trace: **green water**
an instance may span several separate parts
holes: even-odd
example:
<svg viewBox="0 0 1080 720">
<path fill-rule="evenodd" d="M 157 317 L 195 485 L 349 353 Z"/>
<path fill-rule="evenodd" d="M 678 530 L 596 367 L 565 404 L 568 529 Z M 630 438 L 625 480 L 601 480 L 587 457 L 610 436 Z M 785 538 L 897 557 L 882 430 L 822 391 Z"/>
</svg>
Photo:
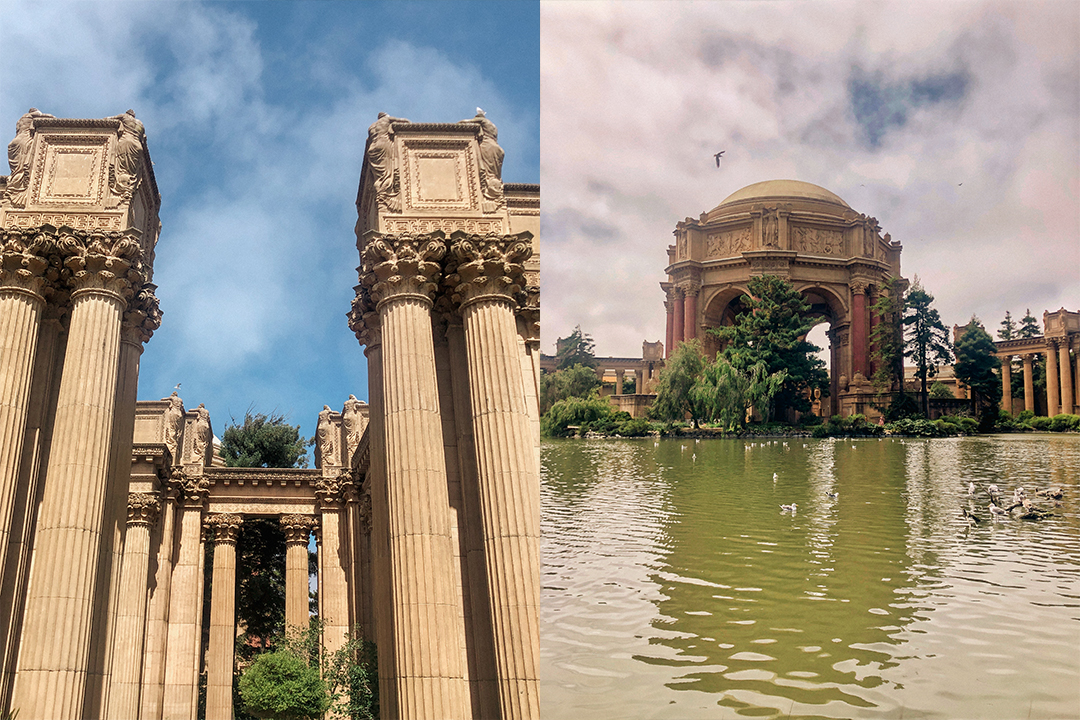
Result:
<svg viewBox="0 0 1080 720">
<path fill-rule="evenodd" d="M 1080 718 L 1080 436 L 1027 435 L 929 440 L 779 441 L 687 440 L 550 441 L 542 447 L 543 590 L 541 624 L 541 701 L 545 719 L 592 718 Z M 1059 484 L 1066 496 L 1050 518 L 1039 522 L 989 518 L 985 485 L 996 483 L 1007 497 L 1019 485 L 1028 491 Z M 969 528 L 960 506 L 974 510 L 983 523 Z M 971 480 L 979 487 L 973 499 L 967 495 Z M 778 506 L 795 502 L 795 514 Z"/>
</svg>

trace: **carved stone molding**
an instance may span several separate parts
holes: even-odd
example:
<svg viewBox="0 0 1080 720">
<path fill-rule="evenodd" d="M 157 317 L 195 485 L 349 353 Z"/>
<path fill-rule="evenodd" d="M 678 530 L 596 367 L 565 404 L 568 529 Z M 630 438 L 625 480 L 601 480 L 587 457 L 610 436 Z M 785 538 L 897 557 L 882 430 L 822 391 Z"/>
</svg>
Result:
<svg viewBox="0 0 1080 720">
<path fill-rule="evenodd" d="M 523 292 L 526 281 L 523 263 L 532 256 L 532 233 L 525 232 L 512 235 L 471 235 L 461 232 L 454 232 L 450 238 L 451 260 L 447 283 L 453 294 L 453 300 L 463 306 L 483 298 L 502 299 L 514 304 L 523 304 L 526 299 Z"/>
<path fill-rule="evenodd" d="M 365 492 L 360 496 L 359 501 L 358 514 L 360 523 L 361 531 L 366 534 L 371 533 L 372 507 L 371 498 L 370 494 Z"/>
<path fill-rule="evenodd" d="M 210 482 L 202 473 L 190 473 L 176 467 L 172 473 L 170 481 L 173 487 L 177 488 L 184 504 L 190 506 L 200 506 L 205 503 L 209 492 Z"/>
<path fill-rule="evenodd" d="M 870 284 L 864 280 L 853 279 L 849 285 L 853 295 L 865 295 Z"/>
<path fill-rule="evenodd" d="M 404 234 L 396 236 L 372 233 L 367 236 L 362 253 L 362 263 L 360 269 L 360 283 L 367 291 L 376 308 L 383 302 L 400 297 L 420 297 L 430 302 L 436 290 L 441 271 L 441 261 L 446 253 L 445 236 L 441 231 L 428 234 L 418 235 Z"/>
<path fill-rule="evenodd" d="M 287 544 L 300 544 L 307 545 L 310 534 L 317 525 L 317 518 L 311 515 L 293 514 L 281 515 L 279 522 L 285 536 Z"/>
<path fill-rule="evenodd" d="M 752 250 L 752 225 L 747 225 L 739 228 L 711 233 L 706 237 L 706 248 L 705 255 L 707 259 L 716 259 L 739 256 L 744 251 Z"/>
<path fill-rule="evenodd" d="M 63 266 L 59 243 L 55 235 L 41 229 L 35 228 L 24 230 L 12 229 L 0 230 L 0 288 L 11 289 L 28 293 L 44 299 L 53 296 L 70 274 Z"/>
<path fill-rule="evenodd" d="M 350 470 L 342 470 L 337 476 L 323 478 L 315 482 L 315 494 L 320 506 L 324 508 L 339 508 L 344 500 L 344 490 L 347 485 L 354 484 L 354 480 Z"/>
<path fill-rule="evenodd" d="M 144 493 L 129 493 L 127 508 L 128 509 L 127 520 L 128 526 L 137 525 L 150 526 L 156 521 L 160 508 L 160 502 L 158 494 Z"/>
<path fill-rule="evenodd" d="M 204 527 L 212 536 L 212 540 L 217 544 L 226 543 L 235 544 L 244 519 L 240 514 L 220 513 L 208 515 L 204 522 Z"/>
</svg>

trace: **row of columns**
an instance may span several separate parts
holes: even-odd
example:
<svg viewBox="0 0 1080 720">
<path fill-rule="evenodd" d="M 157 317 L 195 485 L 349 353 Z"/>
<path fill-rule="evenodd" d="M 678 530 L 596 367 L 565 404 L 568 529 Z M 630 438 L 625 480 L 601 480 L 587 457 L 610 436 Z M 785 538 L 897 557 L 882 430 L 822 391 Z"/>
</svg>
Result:
<svg viewBox="0 0 1080 720">
<path fill-rule="evenodd" d="M 140 353 L 161 318 L 151 284 L 145 282 L 137 233 L 40 228 L 26 231 L 4 231 L 0 268 L 0 568 L 6 592 L 2 613 L 6 646 L 0 656 L 4 677 L 14 677 L 8 704 L 28 717 L 71 718 L 100 717 L 106 701 L 118 595 L 119 555 L 125 524 L 123 518 Z M 31 404 L 48 407 L 31 420 Z M 39 350 L 58 353 L 39 362 Z M 52 396 L 33 398 L 35 387 Z M 59 323 L 44 321 L 47 315 L 60 319 Z"/>
<path fill-rule="evenodd" d="M 1063 413 L 1073 413 L 1080 404 L 1080 362 L 1074 361 L 1070 353 L 1070 344 L 1067 338 L 1056 339 L 1047 337 L 1046 369 L 1047 416 L 1052 416 Z M 1021 356 L 1024 385 L 1025 409 L 1035 412 L 1035 401 L 1033 379 L 1033 361 L 1034 355 L 1029 353 Z M 1002 408 L 1011 413 L 1013 405 L 1011 373 L 1012 354 L 1002 358 L 1001 372 L 1002 378 Z"/>
<path fill-rule="evenodd" d="M 615 396 L 624 394 L 623 390 L 623 386 L 626 370 L 624 369 L 615 369 L 616 381 L 614 391 Z M 637 369 L 633 371 L 635 378 L 635 393 L 639 393 L 643 392 L 644 384 L 644 369 Z M 598 378 L 602 383 L 606 370 L 602 367 L 598 367 L 596 372 Z"/>
<path fill-rule="evenodd" d="M 697 300 L 700 289 L 699 285 L 690 283 L 668 288 L 665 304 L 667 315 L 665 341 L 665 357 L 669 357 L 677 344 L 697 337 Z"/>
<path fill-rule="evenodd" d="M 453 571 L 455 560 L 433 332 L 435 299 L 461 321 L 468 378 L 468 394 L 482 542 L 487 603 L 473 597 L 473 605 L 486 608 L 492 640 L 495 694 L 491 717 L 538 718 L 539 584 L 539 471 L 525 384 L 517 319 L 524 282 L 522 263 L 532 254 L 530 234 L 477 236 L 464 233 L 394 236 L 371 233 L 363 239 L 359 284 L 351 322 L 368 358 L 371 413 L 372 483 L 372 556 L 376 597 L 381 699 L 385 716 L 406 720 L 438 717 L 450 720 L 472 716 L 465 685 L 462 649 L 451 642 L 463 613 Z M 446 293 L 437 293 L 441 279 Z"/>
</svg>

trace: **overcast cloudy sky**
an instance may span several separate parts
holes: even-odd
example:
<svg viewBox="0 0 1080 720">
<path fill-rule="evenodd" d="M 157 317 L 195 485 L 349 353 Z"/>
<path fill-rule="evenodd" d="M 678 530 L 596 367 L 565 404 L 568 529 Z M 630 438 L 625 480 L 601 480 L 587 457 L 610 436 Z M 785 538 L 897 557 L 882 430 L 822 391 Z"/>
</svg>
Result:
<svg viewBox="0 0 1080 720">
<path fill-rule="evenodd" d="M 163 202 L 155 274 L 164 319 L 142 358 L 139 399 L 166 397 L 178 382 L 187 407 L 206 403 L 219 436 L 231 416 L 241 420 L 247 407 L 286 413 L 310 437 L 323 404 L 339 409 L 350 393 L 367 399 L 366 361 L 345 320 L 356 281 L 355 200 L 366 132 L 380 110 L 416 121 L 449 122 L 472 116 L 480 105 L 498 126 L 506 157 L 503 177 L 510 182 L 539 182 L 539 6 L 533 3 L 174 2 L 4 2 L 0 11 L 0 129 L 12 138 L 16 119 L 31 106 L 60 117 L 105 117 L 132 108 L 145 125 Z"/>
<path fill-rule="evenodd" d="M 543 350 L 548 352 L 578 324 L 595 337 L 598 355 L 640 356 L 642 340 L 663 340 L 665 321 L 660 283 L 676 221 L 715 207 L 725 196 L 753 182 L 782 177 L 808 181 L 832 190 L 858 211 L 874 216 L 903 247 L 902 272 L 908 279 L 918 274 L 947 324 L 963 324 L 974 312 L 994 332 L 1007 309 L 1018 319 L 1028 307 L 1041 321 L 1042 311 L 1080 307 L 1080 2 L 850 3 L 846 2 L 550 3 L 542 4 L 541 121 L 543 203 Z M 726 149 L 722 169 L 716 170 L 712 154 Z"/>
</svg>

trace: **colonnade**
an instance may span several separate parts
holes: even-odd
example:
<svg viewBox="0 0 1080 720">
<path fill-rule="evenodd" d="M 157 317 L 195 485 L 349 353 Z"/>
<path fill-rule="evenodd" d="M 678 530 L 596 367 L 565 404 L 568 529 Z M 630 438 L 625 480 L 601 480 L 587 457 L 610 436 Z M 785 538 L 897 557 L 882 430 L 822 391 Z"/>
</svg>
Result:
<svg viewBox="0 0 1080 720">
<path fill-rule="evenodd" d="M 1010 352 L 1006 349 L 999 349 L 998 354 L 1001 360 L 1002 396 L 1001 407 L 1011 413 L 1013 406 L 1012 383 L 1012 359 L 1018 355 L 1021 359 L 1024 387 L 1025 410 L 1036 412 L 1034 384 L 1034 359 L 1041 354 L 1045 359 L 1047 416 L 1052 416 L 1063 413 L 1074 414 L 1080 410 L 1080 363 L 1070 349 L 1074 341 L 1070 336 L 1058 338 L 1034 338 L 1029 343 L 1045 344 L 1044 352 Z M 998 343 L 1003 347 L 1009 343 Z"/>
</svg>

